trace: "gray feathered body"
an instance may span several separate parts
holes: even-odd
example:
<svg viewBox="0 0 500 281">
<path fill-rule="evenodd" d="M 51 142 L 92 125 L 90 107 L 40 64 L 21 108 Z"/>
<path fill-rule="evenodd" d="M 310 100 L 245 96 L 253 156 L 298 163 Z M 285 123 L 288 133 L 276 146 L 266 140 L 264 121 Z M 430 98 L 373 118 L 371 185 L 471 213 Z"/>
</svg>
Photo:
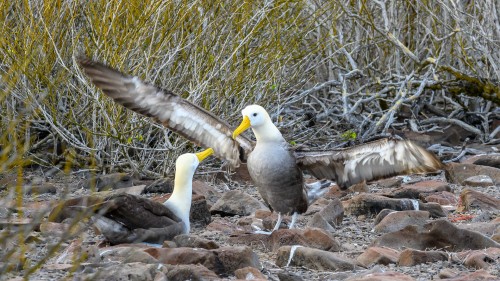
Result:
<svg viewBox="0 0 500 281">
<path fill-rule="evenodd" d="M 247 163 L 249 173 L 263 199 L 270 208 L 275 211 L 284 214 L 291 214 L 294 212 L 302 213 L 306 211 L 308 206 L 307 196 L 304 189 L 302 171 L 297 167 L 295 158 L 289 150 L 287 143 L 277 144 L 262 144 L 258 143 L 250 154 Z"/>
</svg>

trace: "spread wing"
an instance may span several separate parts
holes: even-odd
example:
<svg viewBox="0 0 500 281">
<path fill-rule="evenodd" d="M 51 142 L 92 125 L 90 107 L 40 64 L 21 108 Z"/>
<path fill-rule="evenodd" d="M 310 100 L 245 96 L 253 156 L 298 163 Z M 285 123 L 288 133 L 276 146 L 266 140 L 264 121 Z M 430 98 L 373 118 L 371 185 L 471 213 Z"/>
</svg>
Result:
<svg viewBox="0 0 500 281">
<path fill-rule="evenodd" d="M 347 188 L 351 185 L 364 181 L 368 181 L 402 174 L 432 172 L 440 169 L 444 166 L 435 155 L 413 142 L 406 140 L 398 140 L 386 138 L 372 142 L 347 148 L 328 151 L 296 151 L 295 155 L 297 159 L 297 163 L 301 169 L 309 171 L 312 175 L 320 179 L 326 178 L 327 179 L 336 180 L 338 185 L 343 188 Z"/>
<path fill-rule="evenodd" d="M 238 136 L 236 140 L 232 139 L 232 130 L 228 124 L 197 105 L 193 104 L 173 93 L 142 81 L 137 77 L 128 76 L 103 64 L 85 59 L 80 59 L 79 63 L 85 73 L 97 87 L 120 104 L 133 111 L 152 118 L 163 125 L 199 146 L 213 148 L 215 156 L 227 160 L 233 168 L 238 166 L 240 160 L 252 150 L 253 144 L 243 136 Z"/>
</svg>

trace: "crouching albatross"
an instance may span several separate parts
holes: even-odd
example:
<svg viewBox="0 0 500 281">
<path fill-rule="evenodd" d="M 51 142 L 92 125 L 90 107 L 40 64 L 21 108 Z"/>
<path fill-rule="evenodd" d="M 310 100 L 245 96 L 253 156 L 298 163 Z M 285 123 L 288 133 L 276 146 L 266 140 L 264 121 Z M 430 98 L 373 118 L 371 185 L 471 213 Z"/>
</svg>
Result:
<svg viewBox="0 0 500 281">
<path fill-rule="evenodd" d="M 195 154 L 191 153 L 182 154 L 177 158 L 174 185 L 173 191 L 169 199 L 162 204 L 148 199 L 133 195 L 124 193 L 117 194 L 110 196 L 103 201 L 99 207 L 98 215 L 92 217 L 94 224 L 105 237 L 112 244 L 143 242 L 159 244 L 166 240 L 170 240 L 177 235 L 189 233 L 190 229 L 190 213 L 192 194 L 192 180 L 194 173 L 200 162 L 213 153 L 213 150 L 210 148 L 201 152 Z"/>
<path fill-rule="evenodd" d="M 248 169 L 264 200 L 272 210 L 285 214 L 295 214 L 305 212 L 313 196 L 310 192 L 305 191 L 302 169 L 319 179 L 335 180 L 339 186 L 344 189 L 355 183 L 407 173 L 431 172 L 441 168 L 442 164 L 434 155 L 413 142 L 405 140 L 385 139 L 343 149 L 337 149 L 326 151 L 291 151 L 288 144 L 263 108 L 256 105 L 249 106 L 243 110 L 243 122 L 234 133 L 228 124 L 204 109 L 168 91 L 142 81 L 138 77 L 128 76 L 103 64 L 82 58 L 79 62 L 83 70 L 96 86 L 118 103 L 131 110 L 149 117 L 200 146 L 213 148 L 215 156 L 228 162 L 231 167 L 238 167 L 242 160 L 248 159 Z M 256 145 L 240 133 L 251 127 L 256 137 Z"/>
</svg>

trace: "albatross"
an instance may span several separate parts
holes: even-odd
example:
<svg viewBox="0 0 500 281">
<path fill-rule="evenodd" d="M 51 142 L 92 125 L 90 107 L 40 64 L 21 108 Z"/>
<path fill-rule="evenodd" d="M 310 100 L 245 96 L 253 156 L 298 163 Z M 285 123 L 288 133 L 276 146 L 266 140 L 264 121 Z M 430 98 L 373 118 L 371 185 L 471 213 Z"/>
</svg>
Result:
<svg viewBox="0 0 500 281">
<path fill-rule="evenodd" d="M 263 199 L 270 208 L 280 214 L 293 214 L 291 226 L 297 214 L 305 212 L 308 206 L 315 196 L 307 191 L 302 172 L 306 171 L 316 178 L 333 180 L 343 189 L 360 182 L 373 180 L 402 174 L 432 172 L 442 168 L 442 164 L 434 155 L 415 143 L 407 140 L 399 140 L 388 138 L 347 148 L 322 151 L 292 151 L 290 147 L 272 121 L 265 109 L 257 105 L 251 105 L 242 110 L 243 122 L 234 132 L 228 124 L 208 111 L 180 97 L 172 92 L 142 81 L 140 78 L 124 74 L 103 64 L 86 59 L 80 59 L 79 63 L 83 70 L 95 85 L 118 103 L 131 110 L 152 118 L 166 127 L 202 147 L 212 147 L 215 156 L 226 161 L 232 167 L 238 167 L 242 161 L 248 159 L 248 170 Z M 256 138 L 256 144 L 240 133 L 251 127 Z M 279 219 L 275 229 L 279 226 Z"/>
<path fill-rule="evenodd" d="M 256 139 L 256 145 L 248 157 L 247 162 L 248 171 L 260 194 L 271 210 L 278 212 L 278 221 L 274 229 L 275 231 L 281 222 L 281 214 L 292 214 L 292 220 L 289 227 L 292 228 L 298 214 L 306 211 L 309 204 L 317 198 L 311 195 L 308 187 L 304 182 L 302 170 L 306 170 L 317 178 L 334 180 L 343 190 L 356 183 L 388 177 L 401 174 L 430 172 L 441 168 L 441 162 L 431 153 L 413 142 L 388 138 L 347 148 L 327 151 L 293 151 L 278 129 L 273 123 L 267 111 L 259 105 L 250 105 L 242 110 L 243 120 L 233 133 L 233 139 L 251 127 Z"/>
<path fill-rule="evenodd" d="M 111 244 L 145 242 L 159 244 L 180 234 L 186 234 L 190 232 L 190 213 L 192 194 L 192 180 L 194 173 L 200 162 L 213 153 L 213 150 L 210 148 L 196 154 L 190 153 L 182 154 L 177 158 L 173 191 L 169 199 L 162 204 L 142 197 L 124 193 L 112 195 L 105 199 L 99 207 L 98 215 L 92 217 L 94 224 Z"/>
</svg>

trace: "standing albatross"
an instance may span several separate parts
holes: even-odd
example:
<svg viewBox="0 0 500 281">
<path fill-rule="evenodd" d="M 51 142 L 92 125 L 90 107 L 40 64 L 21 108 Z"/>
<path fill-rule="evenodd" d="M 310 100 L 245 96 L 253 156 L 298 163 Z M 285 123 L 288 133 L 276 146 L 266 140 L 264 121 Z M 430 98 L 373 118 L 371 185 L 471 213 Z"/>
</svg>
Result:
<svg viewBox="0 0 500 281">
<path fill-rule="evenodd" d="M 177 158 L 174 185 L 173 191 L 169 199 L 162 204 L 148 199 L 133 195 L 124 193 L 112 195 L 104 199 L 98 209 L 98 215 L 92 218 L 95 225 L 111 244 L 142 242 L 146 242 L 159 244 L 166 240 L 170 240 L 177 235 L 189 233 L 190 229 L 190 213 L 192 194 L 192 180 L 194 173 L 200 162 L 213 153 L 213 150 L 210 148 L 196 154 L 190 153 L 182 154 Z"/>
<path fill-rule="evenodd" d="M 249 159 L 248 169 L 263 198 L 271 209 L 284 214 L 304 213 L 309 204 L 307 198 L 312 196 L 305 191 L 302 171 L 306 170 L 316 178 L 335 180 L 342 189 L 356 183 L 407 173 L 416 173 L 436 171 L 442 167 L 441 162 L 431 153 L 411 141 L 390 139 L 384 139 L 348 148 L 325 151 L 291 151 L 288 144 L 271 120 L 268 114 L 262 107 L 253 105 L 243 110 L 244 119 L 242 124 L 233 136 L 233 131 L 229 125 L 201 107 L 195 105 L 171 92 L 142 81 L 137 77 L 129 76 L 102 64 L 82 58 L 79 62 L 83 70 L 96 86 L 118 103 L 135 112 L 151 117 L 168 128 L 200 146 L 213 148 L 215 156 L 227 161 L 232 167 L 237 167 L 242 159 Z M 239 134 L 250 126 L 253 130 L 257 140 L 255 148 L 253 142 Z"/>
</svg>

